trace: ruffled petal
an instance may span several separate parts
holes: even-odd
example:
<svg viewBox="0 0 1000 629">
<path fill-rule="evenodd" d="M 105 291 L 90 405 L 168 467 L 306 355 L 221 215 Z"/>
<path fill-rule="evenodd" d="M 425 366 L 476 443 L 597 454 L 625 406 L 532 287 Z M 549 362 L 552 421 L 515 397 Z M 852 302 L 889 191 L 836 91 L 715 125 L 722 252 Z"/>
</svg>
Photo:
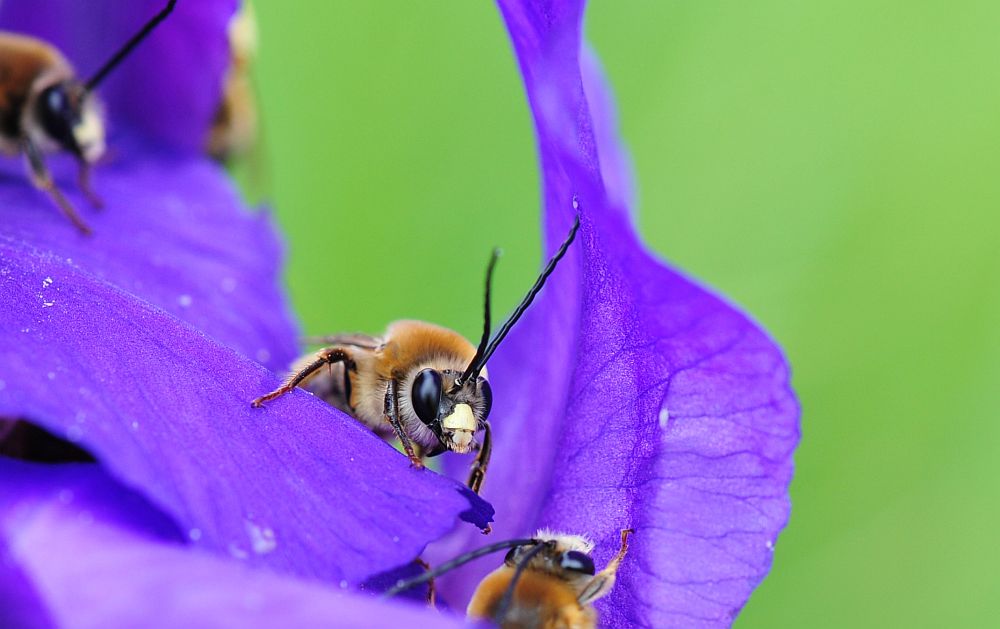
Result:
<svg viewBox="0 0 1000 629">
<path fill-rule="evenodd" d="M 7 306 L 0 319 L 0 417 L 25 418 L 89 450 L 118 478 L 144 494 L 204 548 L 296 574 L 356 582 L 414 559 L 426 543 L 452 528 L 457 515 L 472 519 L 491 511 L 461 485 L 429 471 L 411 469 L 408 461 L 359 423 L 300 390 L 263 409 L 251 409 L 250 400 L 279 385 L 275 375 L 168 314 L 97 277 L 61 256 L 9 236 L 0 238 L 0 302 Z"/>
<path fill-rule="evenodd" d="M 170 148 L 201 153 L 209 126 L 221 99 L 222 82 L 230 57 L 227 27 L 238 6 L 238 0 L 180 0 L 173 12 L 99 87 L 98 91 L 106 104 L 112 127 L 128 127 Z M 166 0 L 86 0 L 6 0 L 0 4 L 0 29 L 37 36 L 59 48 L 83 79 L 87 78 L 99 68 L 150 19 L 166 6 Z"/>
<path fill-rule="evenodd" d="M 651 256 L 636 238 L 629 213 L 628 163 L 614 133 L 612 100 L 593 64 L 579 61 L 582 1 L 499 1 L 517 53 L 534 116 L 544 178 L 545 234 L 549 252 L 564 236 L 576 211 L 583 217 L 578 239 L 539 299 L 490 364 L 496 445 L 484 492 L 501 517 L 494 528 L 497 538 L 522 536 L 541 526 L 591 536 L 597 543 L 595 557 L 599 566 L 616 552 L 621 528 L 637 530 L 613 593 L 598 604 L 604 627 L 728 626 L 769 569 L 775 540 L 788 518 L 792 454 L 798 439 L 798 406 L 789 385 L 788 367 L 777 345 L 740 311 Z M 448 580 L 444 590 L 461 599 L 493 564 L 486 560 Z M 466 535 L 465 546 L 482 544 Z"/>
<path fill-rule="evenodd" d="M 0 161 L 0 237 L 18 247 L 63 260 L 186 321 L 218 341 L 276 370 L 283 370 L 297 354 L 297 331 L 279 284 L 281 247 L 268 214 L 248 212 L 223 170 L 206 159 L 178 159 L 156 154 L 138 144 L 132 158 L 96 169 L 95 185 L 106 206 L 94 212 L 74 188 L 74 165 L 58 159 L 54 164 L 57 179 L 95 231 L 92 237 L 82 237 L 45 195 L 30 185 L 18 161 Z M 39 304 L 59 304 L 60 278 L 43 278 L 35 288 Z"/>
<path fill-rule="evenodd" d="M 402 602 L 387 601 L 304 580 L 289 578 L 204 553 L 180 543 L 168 520 L 140 496 L 116 484 L 96 465 L 41 466 L 0 459 L 0 563 L 0 590 L 4 604 L 0 606 L 0 626 L 35 627 L 101 627 L 110 626 L 177 627 L 366 627 L 419 626 L 431 629 L 467 626 L 461 619 Z"/>
</svg>

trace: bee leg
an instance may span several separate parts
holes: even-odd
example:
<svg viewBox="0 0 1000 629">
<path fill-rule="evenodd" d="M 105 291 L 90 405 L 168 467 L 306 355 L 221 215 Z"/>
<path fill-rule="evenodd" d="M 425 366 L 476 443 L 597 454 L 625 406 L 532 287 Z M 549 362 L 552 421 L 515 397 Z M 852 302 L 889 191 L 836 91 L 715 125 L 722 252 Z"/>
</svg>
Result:
<svg viewBox="0 0 1000 629">
<path fill-rule="evenodd" d="M 427 599 L 428 605 L 432 608 L 436 608 L 436 590 L 434 578 L 428 580 L 428 586 Z M 431 566 L 421 558 L 418 558 L 414 561 L 427 572 L 431 572 Z"/>
<path fill-rule="evenodd" d="M 404 431 L 399 417 L 398 406 L 398 384 L 395 379 L 391 379 L 388 383 L 386 390 L 384 406 L 384 413 L 400 441 L 413 466 L 419 468 L 424 468 L 422 458 L 416 454 L 411 441 Z"/>
<path fill-rule="evenodd" d="M 256 409 L 262 407 L 263 403 L 274 399 L 291 391 L 311 375 L 324 366 L 342 362 L 351 370 L 354 366 L 354 362 L 350 354 L 344 349 L 337 347 L 330 347 L 318 352 L 315 359 L 297 372 L 293 372 L 282 386 L 267 394 L 253 400 L 252 405 Z"/>
<path fill-rule="evenodd" d="M 614 586 L 617 571 L 628 550 L 628 538 L 634 531 L 630 529 L 621 530 L 621 543 L 619 551 L 606 567 L 589 580 L 579 595 L 578 600 L 581 605 L 586 605 L 607 595 Z"/>
<path fill-rule="evenodd" d="M 492 448 L 492 441 L 491 428 L 489 422 L 484 422 L 484 436 L 476 458 L 471 467 L 470 474 L 468 478 L 467 485 L 474 493 L 479 494 L 481 489 L 491 456 Z"/>
<path fill-rule="evenodd" d="M 103 209 L 103 201 L 94 191 L 91 185 L 91 177 L 90 179 L 91 170 L 90 165 L 81 161 L 78 173 L 78 186 L 88 201 L 94 208 Z"/>
<path fill-rule="evenodd" d="M 55 184 L 47 167 L 40 151 L 31 140 L 25 137 L 22 141 L 23 150 L 28 162 L 30 178 L 35 187 L 43 191 L 47 192 L 62 212 L 82 234 L 88 235 L 92 233 L 91 229 L 78 214 L 73 206 L 64 196 Z"/>
</svg>

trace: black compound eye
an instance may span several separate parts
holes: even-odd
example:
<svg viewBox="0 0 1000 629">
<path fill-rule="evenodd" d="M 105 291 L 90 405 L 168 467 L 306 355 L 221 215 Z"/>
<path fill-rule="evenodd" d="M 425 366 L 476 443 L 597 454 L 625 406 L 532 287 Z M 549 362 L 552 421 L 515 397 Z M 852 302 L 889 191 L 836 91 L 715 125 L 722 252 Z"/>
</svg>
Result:
<svg viewBox="0 0 1000 629">
<path fill-rule="evenodd" d="M 515 562 L 515 558 L 519 549 L 518 547 L 512 547 L 507 553 L 504 559 L 504 563 L 512 566 Z"/>
<path fill-rule="evenodd" d="M 72 132 L 73 125 L 79 120 L 80 115 L 63 84 L 56 84 L 42 91 L 37 102 L 37 112 L 39 121 L 47 135 L 68 149 L 75 151 L 76 141 Z"/>
<path fill-rule="evenodd" d="M 413 408 L 417 415 L 423 423 L 430 424 L 437 420 L 442 393 L 442 375 L 434 370 L 429 368 L 421 371 L 417 374 L 412 385 L 411 398 Z"/>
<path fill-rule="evenodd" d="M 478 380 L 479 390 L 483 400 L 484 408 L 482 418 L 485 420 L 489 415 L 492 407 L 493 399 L 491 388 L 488 382 L 485 378 L 480 377 Z"/>
<path fill-rule="evenodd" d="M 560 565 L 563 569 L 584 574 L 591 575 L 595 575 L 595 567 L 592 558 L 588 555 L 579 551 L 568 551 L 561 556 Z"/>
</svg>

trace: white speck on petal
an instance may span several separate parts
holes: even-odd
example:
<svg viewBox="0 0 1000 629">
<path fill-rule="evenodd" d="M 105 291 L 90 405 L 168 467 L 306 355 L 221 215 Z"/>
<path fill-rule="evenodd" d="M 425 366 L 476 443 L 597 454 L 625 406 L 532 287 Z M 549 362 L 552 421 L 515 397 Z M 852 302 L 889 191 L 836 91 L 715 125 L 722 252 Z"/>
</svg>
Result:
<svg viewBox="0 0 1000 629">
<path fill-rule="evenodd" d="M 182 307 L 186 308 L 191 306 L 193 300 L 191 296 L 187 294 L 183 294 L 178 297 L 178 304 Z"/>
<path fill-rule="evenodd" d="M 42 282 L 42 288 L 46 288 L 51 285 L 53 281 L 52 278 L 47 276 Z"/>
<path fill-rule="evenodd" d="M 46 301 L 43 299 L 42 303 L 42 307 L 50 307 L 54 305 L 56 301 Z"/>
<path fill-rule="evenodd" d="M 661 409 L 658 416 L 659 420 L 659 424 L 661 428 L 666 428 L 668 424 L 669 420 L 669 411 L 664 405 Z"/>
<path fill-rule="evenodd" d="M 769 550 L 773 551 L 774 549 L 774 544 L 772 540 L 767 540 L 765 544 L 766 548 Z"/>
<path fill-rule="evenodd" d="M 47 374 L 47 378 L 50 380 L 54 380 L 56 377 L 56 376 L 55 372 L 48 372 Z"/>
<path fill-rule="evenodd" d="M 131 424 L 131 429 L 134 431 L 138 431 L 139 427 L 139 422 L 137 421 L 132 421 Z"/>
<path fill-rule="evenodd" d="M 341 580 L 339 584 L 340 588 L 343 589 L 347 589 L 349 584 L 348 583 L 346 580 Z"/>
<path fill-rule="evenodd" d="M 202 535 L 202 531 L 197 528 L 193 528 L 188 531 L 188 536 L 191 541 L 197 541 L 201 539 Z"/>
<path fill-rule="evenodd" d="M 251 546 L 254 553 L 261 555 L 269 553 L 276 549 L 277 543 L 274 532 L 271 528 L 259 526 L 251 521 L 247 520 L 244 524 L 251 541 Z"/>
</svg>

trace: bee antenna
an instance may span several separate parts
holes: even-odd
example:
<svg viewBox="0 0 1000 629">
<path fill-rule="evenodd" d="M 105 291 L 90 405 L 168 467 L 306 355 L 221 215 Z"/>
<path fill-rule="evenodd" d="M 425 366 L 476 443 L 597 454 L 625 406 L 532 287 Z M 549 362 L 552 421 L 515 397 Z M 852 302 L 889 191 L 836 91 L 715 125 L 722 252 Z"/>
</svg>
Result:
<svg viewBox="0 0 1000 629">
<path fill-rule="evenodd" d="M 523 572 L 531 560 L 538 554 L 547 548 L 551 548 L 554 544 L 551 540 L 543 543 L 539 543 L 533 548 L 527 552 L 517 566 L 505 592 L 497 607 L 493 620 L 499 625 L 503 625 L 503 621 L 506 616 L 512 602 L 515 590 Z"/>
<path fill-rule="evenodd" d="M 475 355 L 463 374 L 455 382 L 455 388 L 459 387 L 470 379 L 477 377 L 484 361 L 482 359 L 490 340 L 491 324 L 491 302 L 492 280 L 494 269 L 501 252 L 500 248 L 494 248 L 487 267 L 486 280 L 484 314 L 484 324 L 483 333 Z"/>
<path fill-rule="evenodd" d="M 567 236 L 554 255 L 548 262 L 533 285 L 511 315 L 504 323 L 496 335 L 483 352 L 479 350 L 462 377 L 463 383 L 469 377 L 476 377 L 490 358 L 498 346 L 530 305 L 571 245 L 580 226 L 580 218 L 578 214 Z"/>
<path fill-rule="evenodd" d="M 147 37 L 173 10 L 178 0 L 168 0 L 167 5 L 143 26 L 141 30 L 134 35 L 84 84 L 86 92 L 91 91 L 123 60 L 131 53 L 133 49 Z"/>
<path fill-rule="evenodd" d="M 389 598 L 401 592 L 431 580 L 451 570 L 480 557 L 503 549 L 540 544 L 537 539 L 513 539 L 492 544 L 467 553 L 460 556 L 420 575 L 411 579 L 398 581 L 395 586 L 384 594 L 384 598 Z"/>
</svg>

